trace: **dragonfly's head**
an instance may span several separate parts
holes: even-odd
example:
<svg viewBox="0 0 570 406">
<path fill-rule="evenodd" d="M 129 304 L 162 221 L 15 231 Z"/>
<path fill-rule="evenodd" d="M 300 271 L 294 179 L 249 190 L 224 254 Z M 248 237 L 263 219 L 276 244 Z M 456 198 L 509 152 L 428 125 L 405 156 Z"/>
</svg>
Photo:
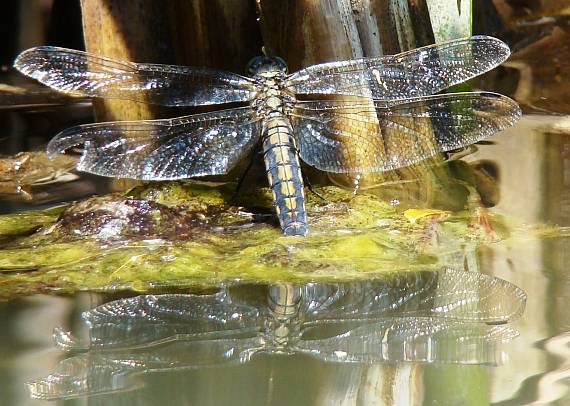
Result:
<svg viewBox="0 0 570 406">
<path fill-rule="evenodd" d="M 250 76 L 252 76 L 269 72 L 276 72 L 287 73 L 287 64 L 282 58 L 278 57 L 259 56 L 252 59 L 248 64 L 246 69 L 246 73 Z"/>
</svg>

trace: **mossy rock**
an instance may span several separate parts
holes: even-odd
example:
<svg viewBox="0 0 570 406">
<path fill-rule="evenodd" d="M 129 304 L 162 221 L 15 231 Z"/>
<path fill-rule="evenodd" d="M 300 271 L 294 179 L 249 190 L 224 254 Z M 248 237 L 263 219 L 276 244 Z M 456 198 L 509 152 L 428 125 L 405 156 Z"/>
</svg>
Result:
<svg viewBox="0 0 570 406">
<path fill-rule="evenodd" d="M 0 254 L 0 297 L 11 297 L 15 294 L 52 290 L 64 291 L 133 289 L 139 291 L 168 287 L 215 286 L 223 282 L 241 280 L 264 283 L 369 278 L 384 272 L 420 269 L 444 265 L 442 258 L 450 252 L 459 252 L 479 237 L 469 222 L 469 212 L 434 216 L 430 210 L 424 219 L 409 220 L 402 209 L 366 193 L 357 195 L 337 187 L 323 187 L 316 190 L 324 199 L 308 193 L 309 235 L 305 237 L 284 237 L 273 214 L 269 190 L 261 188 L 243 192 L 236 199 L 233 184 L 217 185 L 193 182 L 164 182 L 138 187 L 127 193 L 93 197 L 64 208 L 0 216 L 0 241 L 4 241 Z"/>
</svg>

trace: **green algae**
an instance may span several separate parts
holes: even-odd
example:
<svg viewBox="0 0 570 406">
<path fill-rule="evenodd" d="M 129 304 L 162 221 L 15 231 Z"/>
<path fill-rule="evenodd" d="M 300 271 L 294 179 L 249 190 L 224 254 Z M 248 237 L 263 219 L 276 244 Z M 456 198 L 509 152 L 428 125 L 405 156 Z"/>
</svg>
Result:
<svg viewBox="0 0 570 406">
<path fill-rule="evenodd" d="M 91 198 L 64 208 L 0 216 L 0 241 L 5 241 L 0 252 L 0 298 L 9 298 L 17 294 L 50 291 L 72 292 L 78 290 L 106 291 L 127 289 L 141 291 L 169 287 L 207 287 L 238 280 L 265 283 L 367 279 L 383 272 L 435 268 L 442 266 L 442 255 L 464 250 L 466 245 L 479 238 L 472 228 L 469 213 L 452 214 L 443 218 L 411 223 L 403 214 L 404 209 L 365 193 L 357 195 L 337 187 L 320 187 L 318 192 L 325 200 L 312 194 L 307 196 L 310 232 L 307 238 L 283 236 L 273 215 L 269 191 L 263 188 L 242 192 L 238 197 L 233 197 L 234 185 L 214 185 L 192 182 L 164 182 L 135 188 L 125 194 L 116 194 Z"/>
<path fill-rule="evenodd" d="M 24 235 L 29 234 L 37 230 L 41 227 L 54 223 L 65 207 L 61 206 L 43 210 L 22 212 L 9 215 L 0 215 L 0 242 L 4 239 L 11 238 Z"/>
</svg>

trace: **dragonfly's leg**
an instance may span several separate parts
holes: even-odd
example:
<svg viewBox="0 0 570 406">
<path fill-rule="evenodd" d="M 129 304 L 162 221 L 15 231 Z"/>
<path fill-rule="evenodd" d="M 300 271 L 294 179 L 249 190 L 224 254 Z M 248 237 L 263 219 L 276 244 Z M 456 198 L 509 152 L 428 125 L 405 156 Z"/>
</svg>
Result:
<svg viewBox="0 0 570 406">
<path fill-rule="evenodd" d="M 303 175 L 303 179 L 305 184 L 311 193 L 312 193 L 323 201 L 323 202 L 328 203 L 328 201 L 319 193 L 314 189 L 308 177 L 304 172 Z"/>
<path fill-rule="evenodd" d="M 258 144 L 252 154 L 249 162 L 245 170 L 241 176 L 239 180 L 233 195 L 232 198 L 236 199 L 239 194 L 241 188 L 249 172 L 252 167 L 256 157 L 257 157 L 261 150 L 261 144 Z"/>
</svg>

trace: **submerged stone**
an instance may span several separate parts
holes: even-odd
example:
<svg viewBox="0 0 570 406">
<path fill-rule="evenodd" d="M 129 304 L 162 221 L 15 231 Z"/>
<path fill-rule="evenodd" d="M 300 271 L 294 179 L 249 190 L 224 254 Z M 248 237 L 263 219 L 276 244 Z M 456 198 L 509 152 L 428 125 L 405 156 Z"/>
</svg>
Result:
<svg viewBox="0 0 570 406">
<path fill-rule="evenodd" d="M 126 239 L 137 239 L 159 238 L 167 240 L 182 240 L 190 238 L 205 229 L 215 226 L 221 218 L 222 207 L 209 206 L 202 210 L 190 209 L 185 206 L 171 207 L 152 201 L 116 195 L 110 195 L 101 197 L 93 197 L 72 206 L 62 213 L 51 232 L 56 233 L 63 239 L 72 239 L 78 236 L 91 237 L 103 241 Z"/>
</svg>

